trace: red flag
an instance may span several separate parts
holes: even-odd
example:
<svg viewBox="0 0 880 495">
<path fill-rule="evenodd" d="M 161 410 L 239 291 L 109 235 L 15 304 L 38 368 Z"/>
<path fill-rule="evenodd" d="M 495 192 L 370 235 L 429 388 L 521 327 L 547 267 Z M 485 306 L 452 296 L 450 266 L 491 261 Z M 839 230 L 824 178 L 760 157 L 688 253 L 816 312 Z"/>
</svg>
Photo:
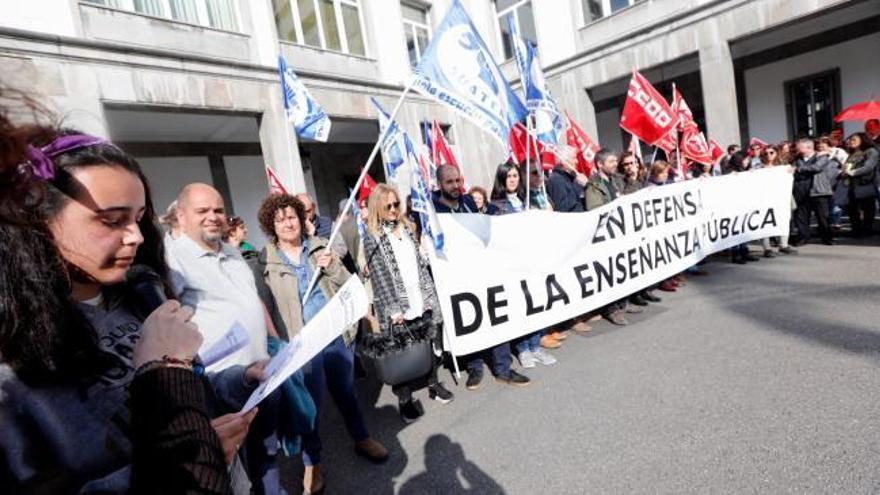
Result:
<svg viewBox="0 0 880 495">
<path fill-rule="evenodd" d="M 668 156 L 676 150 L 679 137 L 679 134 L 676 128 L 673 128 L 669 133 L 665 135 L 658 141 L 654 145 L 663 150 L 666 154 Z"/>
<path fill-rule="evenodd" d="M 367 174 L 364 179 L 361 185 L 359 190 L 358 199 L 359 203 L 364 201 L 368 199 L 374 188 L 376 187 L 377 183 Z"/>
<path fill-rule="evenodd" d="M 509 139 L 510 150 L 514 158 L 517 163 L 525 163 L 527 150 L 529 152 L 529 160 L 535 160 L 537 156 L 536 151 L 542 149 L 541 144 L 533 145 L 529 151 L 527 148 L 527 129 L 522 123 L 516 122 L 511 128 Z"/>
<path fill-rule="evenodd" d="M 752 137 L 749 142 L 749 147 L 756 145 L 762 146 L 760 148 L 764 148 L 768 146 L 768 143 L 765 142 L 758 138 L 754 137 Z"/>
<path fill-rule="evenodd" d="M 685 158 L 702 164 L 711 165 L 713 162 L 709 146 L 703 133 L 699 131 L 696 125 L 686 127 L 683 132 L 681 144 L 681 155 Z"/>
<path fill-rule="evenodd" d="M 574 147 L 577 152 L 577 170 L 585 175 L 590 176 L 595 166 L 595 155 L 600 149 L 598 145 L 589 138 L 585 131 L 576 124 L 566 112 L 566 120 L 567 124 L 566 139 L 568 145 Z"/>
<path fill-rule="evenodd" d="M 440 126 L 435 119 L 432 123 L 432 145 L 431 149 L 433 154 L 432 159 L 435 165 L 439 166 L 448 164 L 459 168 L 457 161 L 444 136 L 441 126 Z"/>
<path fill-rule="evenodd" d="M 287 191 L 280 180 L 274 172 L 270 166 L 266 165 L 265 167 L 270 195 L 275 194 L 287 194 Z"/>
<path fill-rule="evenodd" d="M 694 119 L 693 113 L 678 90 L 674 88 L 672 109 L 676 114 L 678 119 L 677 122 L 677 128 L 683 131 L 690 127 L 698 127 Z"/>
<path fill-rule="evenodd" d="M 710 153 L 713 163 L 724 155 L 724 149 L 713 139 L 709 139 L 709 147 Z"/>
<path fill-rule="evenodd" d="M 631 135 L 631 139 L 629 144 L 628 151 L 638 158 L 640 162 L 643 162 L 643 158 L 640 144 L 638 139 L 635 135 Z"/>
<path fill-rule="evenodd" d="M 627 94 L 627 97 L 621 117 L 620 126 L 632 134 L 637 136 L 642 140 L 654 146 L 676 126 L 675 113 L 662 96 L 640 73 L 634 71 Z"/>
</svg>

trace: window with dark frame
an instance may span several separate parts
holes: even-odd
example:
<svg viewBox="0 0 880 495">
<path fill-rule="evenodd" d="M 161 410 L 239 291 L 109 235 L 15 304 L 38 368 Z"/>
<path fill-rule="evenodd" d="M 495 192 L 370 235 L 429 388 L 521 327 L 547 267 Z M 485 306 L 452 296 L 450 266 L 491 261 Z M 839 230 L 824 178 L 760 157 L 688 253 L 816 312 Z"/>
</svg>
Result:
<svg viewBox="0 0 880 495">
<path fill-rule="evenodd" d="M 841 106 L 840 83 L 840 70 L 836 68 L 831 70 L 784 82 L 786 102 L 786 112 L 789 137 L 796 138 L 802 136 L 808 136 L 815 137 L 832 131 L 835 127 L 833 119 Z"/>
</svg>

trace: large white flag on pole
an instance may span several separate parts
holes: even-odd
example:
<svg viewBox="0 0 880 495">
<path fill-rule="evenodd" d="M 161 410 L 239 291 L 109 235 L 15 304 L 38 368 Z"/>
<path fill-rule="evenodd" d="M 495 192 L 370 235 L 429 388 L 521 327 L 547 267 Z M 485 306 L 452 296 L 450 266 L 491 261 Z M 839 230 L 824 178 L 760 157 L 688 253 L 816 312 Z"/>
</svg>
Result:
<svg viewBox="0 0 880 495">
<path fill-rule="evenodd" d="M 413 88 L 423 94 L 451 107 L 498 139 L 503 145 L 507 146 L 511 126 L 525 118 L 526 109 L 510 87 L 467 14 L 458 0 L 453 0 L 452 6 L 435 32 L 432 40 L 425 51 L 417 68 Z"/>
</svg>

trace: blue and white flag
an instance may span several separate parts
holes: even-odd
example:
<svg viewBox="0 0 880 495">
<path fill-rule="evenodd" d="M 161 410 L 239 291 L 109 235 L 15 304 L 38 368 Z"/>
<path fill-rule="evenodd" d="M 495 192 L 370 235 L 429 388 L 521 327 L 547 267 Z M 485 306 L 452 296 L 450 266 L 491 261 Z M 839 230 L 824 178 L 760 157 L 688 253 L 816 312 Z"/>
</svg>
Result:
<svg viewBox="0 0 880 495">
<path fill-rule="evenodd" d="M 541 67 L 533 46 L 530 42 L 523 40 L 519 35 L 517 26 L 512 16 L 508 16 L 509 29 L 516 61 L 520 72 L 522 86 L 527 108 L 534 116 L 535 126 L 534 130 L 538 140 L 545 144 L 556 145 L 565 130 L 565 122 L 557 104 L 548 91 Z"/>
<path fill-rule="evenodd" d="M 408 136 L 404 134 L 407 158 L 411 165 L 411 194 L 412 210 L 418 213 L 423 235 L 431 239 L 435 252 L 439 257 L 443 257 L 445 242 L 444 235 L 432 202 L 432 194 L 418 166 L 419 160 L 412 143 Z"/>
<path fill-rule="evenodd" d="M 458 0 L 453 0 L 452 6 L 435 32 L 433 38 L 425 51 L 415 72 L 414 88 L 421 93 L 451 107 L 498 139 L 503 145 L 507 147 L 511 126 L 525 117 L 527 113 L 522 103 L 510 87 L 470 19 Z"/>
<path fill-rule="evenodd" d="M 355 219 L 358 231 L 359 237 L 362 241 L 364 239 L 367 233 L 367 227 L 365 221 L 363 220 L 360 207 L 359 208 L 357 197 L 351 202 L 351 213 Z M 350 195 L 352 191 L 354 190 L 350 190 Z"/>
<path fill-rule="evenodd" d="M 385 168 L 386 177 L 389 182 L 396 181 L 397 171 L 404 163 L 405 159 L 404 155 L 405 151 L 403 138 L 403 134 L 396 122 L 391 120 L 389 115 L 373 97 L 371 100 L 378 113 L 380 130 L 380 136 L 384 135 L 384 139 L 380 145 L 380 149 Z M 387 132 L 384 130 L 390 126 Z"/>
<path fill-rule="evenodd" d="M 294 125 L 298 136 L 303 138 L 326 142 L 329 136 L 331 126 L 331 122 L 327 114 L 311 96 L 307 89 L 298 78 L 292 69 L 288 67 L 286 61 L 283 56 L 279 56 L 279 70 L 284 106 L 288 121 Z"/>
</svg>

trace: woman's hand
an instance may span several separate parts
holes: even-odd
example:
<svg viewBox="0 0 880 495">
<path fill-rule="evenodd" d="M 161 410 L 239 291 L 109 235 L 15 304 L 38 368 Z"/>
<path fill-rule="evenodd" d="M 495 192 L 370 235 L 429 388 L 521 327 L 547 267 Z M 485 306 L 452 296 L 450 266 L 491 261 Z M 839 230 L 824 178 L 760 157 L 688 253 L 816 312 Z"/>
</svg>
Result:
<svg viewBox="0 0 880 495">
<path fill-rule="evenodd" d="M 397 313 L 399 314 L 392 315 L 391 319 L 393 324 L 397 324 L 399 325 L 404 323 L 404 315 L 401 313 Z"/>
<path fill-rule="evenodd" d="M 325 269 L 331 264 L 332 260 L 332 255 L 329 251 L 325 251 L 317 255 L 316 265 L 320 268 Z"/>
<path fill-rule="evenodd" d="M 221 416 L 212 420 L 211 424 L 220 440 L 225 457 L 227 465 L 231 464 L 242 442 L 247 435 L 250 425 L 257 413 L 257 407 L 245 414 L 232 413 Z"/>
<path fill-rule="evenodd" d="M 196 325 L 189 321 L 193 314 L 193 308 L 181 306 L 179 302 L 171 300 L 164 303 L 146 318 L 143 324 L 139 341 L 135 347 L 133 357 L 133 362 L 135 369 L 150 361 L 162 360 L 164 356 L 181 360 L 192 360 L 202 343 L 203 338 Z"/>
</svg>

